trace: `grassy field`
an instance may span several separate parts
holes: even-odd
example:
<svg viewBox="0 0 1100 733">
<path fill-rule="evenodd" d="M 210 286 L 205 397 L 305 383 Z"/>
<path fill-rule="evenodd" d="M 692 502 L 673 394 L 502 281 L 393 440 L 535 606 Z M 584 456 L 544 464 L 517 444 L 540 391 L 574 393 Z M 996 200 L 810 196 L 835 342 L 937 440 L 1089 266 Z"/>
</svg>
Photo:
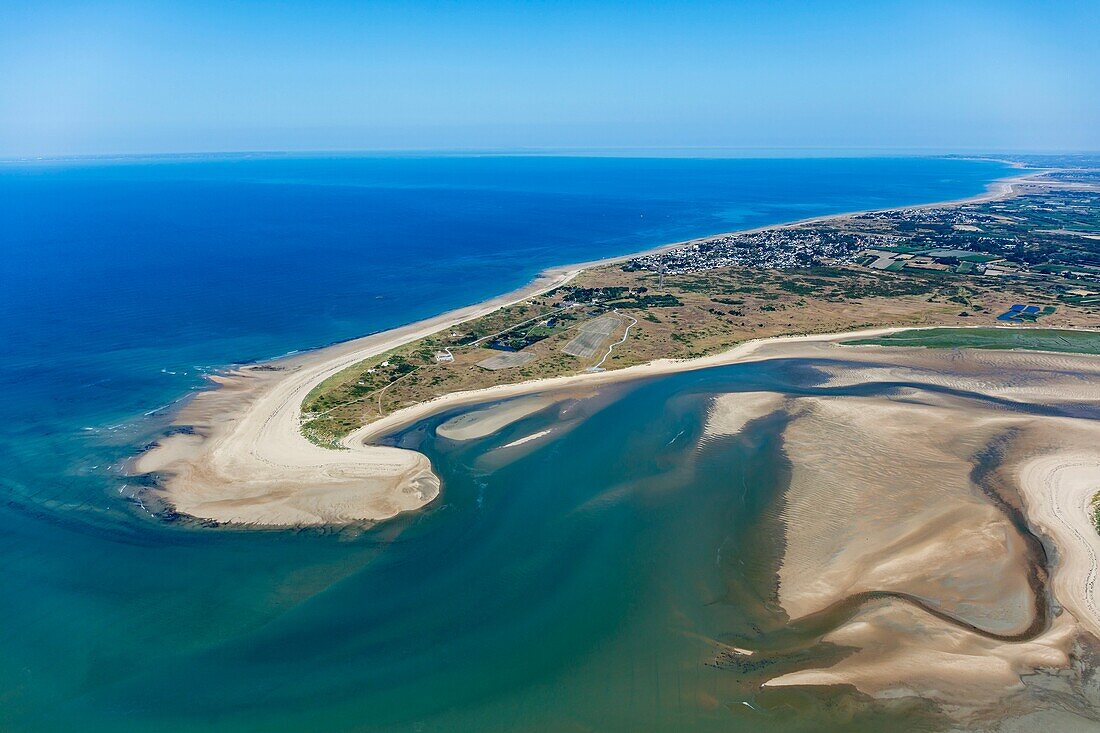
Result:
<svg viewBox="0 0 1100 733">
<path fill-rule="evenodd" d="M 846 341 L 847 345 L 909 346 L 935 348 L 1017 349 L 1086 354 L 1100 354 L 1100 332 L 1048 329 L 1014 328 L 938 328 L 897 333 L 875 338 Z"/>
</svg>

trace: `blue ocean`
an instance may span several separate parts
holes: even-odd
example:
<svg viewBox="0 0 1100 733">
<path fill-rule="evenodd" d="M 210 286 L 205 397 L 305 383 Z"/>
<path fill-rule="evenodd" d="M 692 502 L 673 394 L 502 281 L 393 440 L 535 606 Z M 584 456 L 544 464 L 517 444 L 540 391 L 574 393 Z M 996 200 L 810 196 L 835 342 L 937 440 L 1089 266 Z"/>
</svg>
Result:
<svg viewBox="0 0 1100 733">
<path fill-rule="evenodd" d="M 678 507 L 660 527 L 639 507 L 624 503 L 607 516 L 608 532 L 593 532 L 594 517 L 572 511 L 616 480 L 599 454 L 569 467 L 579 494 L 551 500 L 540 484 L 497 501 L 481 499 L 503 480 L 468 455 L 432 455 L 453 490 L 426 514 L 362 532 L 246 532 L 168 524 L 144 511 L 119 467 L 169 426 L 174 404 L 207 384 L 203 376 L 231 364 L 275 357 L 407 323 L 520 287 L 545 267 L 618 255 L 688 238 L 827 214 L 954 199 L 979 193 L 1010 170 L 997 162 L 938 158 L 715 159 L 521 156 L 267 156 L 0 162 L 0 564 L 5 582 L 0 607 L 0 730 L 174 731 L 200 730 L 655 730 L 688 723 L 699 729 L 751 730 L 751 724 L 698 703 L 711 680 L 671 647 L 659 654 L 629 636 L 654 566 L 668 575 L 659 602 L 679 606 L 692 592 L 677 565 L 711 553 L 707 506 Z M 651 406 L 674 398 L 675 383 L 640 391 Z M 769 468 L 752 462 L 766 443 L 738 465 L 770 487 Z M 668 413 L 648 441 L 683 428 L 684 415 Z M 668 464 L 632 466 L 640 481 L 659 481 Z M 723 375 L 733 382 L 771 378 L 751 370 Z M 517 547 L 544 539 L 528 558 Z M 714 695 L 735 694 L 716 682 Z"/>
</svg>

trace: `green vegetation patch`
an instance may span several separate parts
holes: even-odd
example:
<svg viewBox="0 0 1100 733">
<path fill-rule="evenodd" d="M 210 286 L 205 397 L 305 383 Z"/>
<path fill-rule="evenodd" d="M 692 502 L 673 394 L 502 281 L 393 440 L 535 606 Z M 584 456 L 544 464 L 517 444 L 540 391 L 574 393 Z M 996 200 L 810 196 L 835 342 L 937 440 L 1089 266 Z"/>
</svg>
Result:
<svg viewBox="0 0 1100 733">
<path fill-rule="evenodd" d="M 682 301 L 674 295 L 668 294 L 651 294 L 649 295 L 635 295 L 628 298 L 614 300 L 605 304 L 609 307 L 630 308 L 638 308 L 640 309 L 662 307 L 677 307 L 683 305 Z"/>
<path fill-rule="evenodd" d="M 1018 349 L 1087 354 L 1100 354 L 1100 332 L 1053 329 L 1001 328 L 934 328 L 904 331 L 874 338 L 845 341 L 843 345 L 871 345 L 940 348 L 966 348 L 1007 350 Z"/>
<path fill-rule="evenodd" d="M 924 247 L 911 245 L 897 245 L 893 246 L 887 246 L 875 247 L 878 249 L 890 252 L 903 254 L 918 253 L 925 249 Z"/>
<path fill-rule="evenodd" d="M 1100 533 L 1100 491 L 1091 498 L 1090 506 L 1092 522 L 1098 533 Z"/>
</svg>

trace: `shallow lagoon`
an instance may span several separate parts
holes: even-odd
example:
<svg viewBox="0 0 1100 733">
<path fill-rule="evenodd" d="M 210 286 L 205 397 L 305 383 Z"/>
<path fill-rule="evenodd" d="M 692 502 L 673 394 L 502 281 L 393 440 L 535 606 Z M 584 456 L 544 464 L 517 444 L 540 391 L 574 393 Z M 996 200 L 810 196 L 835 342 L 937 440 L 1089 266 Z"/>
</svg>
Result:
<svg viewBox="0 0 1100 733">
<path fill-rule="evenodd" d="M 766 720 L 770 730 L 876 730 L 903 715 L 908 729 L 932 719 L 909 703 L 871 709 L 856 694 L 806 690 L 758 692 L 763 676 L 810 661 L 804 648 L 816 632 L 786 629 L 771 599 L 782 534 L 775 508 L 785 481 L 780 415 L 759 420 L 737 438 L 710 439 L 701 432 L 714 393 L 762 388 L 813 392 L 814 370 L 802 362 L 771 362 L 682 374 L 604 389 L 598 396 L 549 408 L 482 439 L 458 442 L 436 437 L 433 428 L 459 411 L 445 412 L 391 437 L 392 442 L 426 452 L 443 480 L 443 496 L 426 510 L 359 533 L 199 531 L 184 528 L 159 533 L 156 544 L 133 539 L 111 557 L 88 555 L 80 595 L 89 606 L 58 613 L 57 624 L 89 623 L 71 634 L 87 640 L 67 668 L 68 700 L 39 720 L 81 720 L 86 730 L 277 730 L 324 729 L 449 731 L 534 730 L 757 730 Z M 151 599 L 143 614 L 124 623 L 97 624 L 120 582 Z M 769 650 L 766 662 L 728 653 L 730 646 Z M 549 428 L 549 435 L 511 448 L 501 447 Z M 29 684 L 21 708 L 42 687 Z M 838 653 L 818 647 L 815 661 Z"/>
</svg>

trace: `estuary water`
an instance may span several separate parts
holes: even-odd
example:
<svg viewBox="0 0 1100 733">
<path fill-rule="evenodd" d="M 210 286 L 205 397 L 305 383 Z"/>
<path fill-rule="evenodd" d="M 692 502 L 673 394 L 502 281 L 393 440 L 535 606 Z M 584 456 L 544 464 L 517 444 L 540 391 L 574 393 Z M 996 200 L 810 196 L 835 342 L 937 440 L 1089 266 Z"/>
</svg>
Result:
<svg viewBox="0 0 1100 733">
<path fill-rule="evenodd" d="M 764 714 L 780 730 L 800 730 L 790 711 L 808 711 L 813 731 L 853 716 L 894 714 L 850 711 L 845 700 L 804 693 L 755 695 L 753 666 L 715 657 L 715 645 L 761 632 L 778 541 L 769 513 L 783 482 L 783 457 L 767 421 L 721 450 L 699 438 L 708 393 L 780 378 L 763 367 L 679 376 L 616 389 L 579 408 L 576 423 L 510 458 L 498 450 L 513 436 L 551 426 L 539 414 L 483 441 L 451 445 L 432 437 L 436 417 L 392 439 L 427 451 L 444 481 L 443 496 L 427 510 L 363 532 L 245 532 L 168 524 L 144 512 L 118 466 L 167 427 L 172 405 L 220 367 L 362 335 L 477 301 L 521 285 L 546 266 L 610 256 L 699 235 L 845 211 L 952 199 L 977 193 L 1008 169 L 991 162 L 933 159 L 718 160 L 521 157 L 266 157 L 0 163 L 0 492 L 0 562 L 6 582 L 0 598 L 0 728 L 7 730 L 435 730 L 752 730 Z"/>
</svg>

